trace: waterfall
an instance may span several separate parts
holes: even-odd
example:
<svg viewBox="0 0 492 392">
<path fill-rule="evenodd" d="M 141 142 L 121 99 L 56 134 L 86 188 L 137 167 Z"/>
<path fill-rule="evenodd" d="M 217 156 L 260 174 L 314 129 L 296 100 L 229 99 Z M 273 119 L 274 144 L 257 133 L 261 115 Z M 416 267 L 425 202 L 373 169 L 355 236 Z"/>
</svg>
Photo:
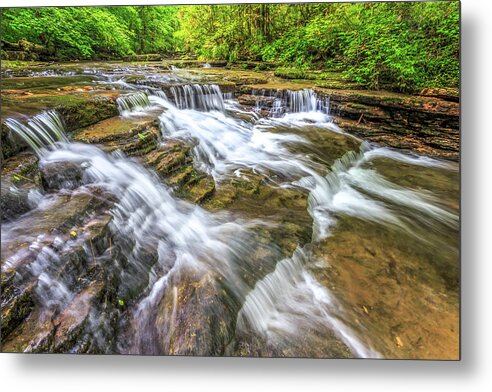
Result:
<svg viewBox="0 0 492 392">
<path fill-rule="evenodd" d="M 138 111 L 150 106 L 150 102 L 147 95 L 144 93 L 133 93 L 131 94 L 125 95 L 118 97 L 116 101 L 117 103 L 120 114 L 122 114 L 134 111 Z"/>
<path fill-rule="evenodd" d="M 195 164 L 219 182 L 246 169 L 272 179 L 273 184 L 286 187 L 297 186 L 309 191 L 308 211 L 313 219 L 313 243 L 327 239 L 339 215 L 346 215 L 394 227 L 426 243 L 426 239 L 415 233 L 414 224 L 430 227 L 439 223 L 455 229 L 458 221 L 458 216 L 437 206 L 437 200 L 422 192 L 396 186 L 362 164 L 375 157 L 382 156 L 396 160 L 428 167 L 439 167 L 443 164 L 436 160 L 411 158 L 403 154 L 362 143 L 359 151 L 348 151 L 333 163 L 326 175 L 322 175 L 323 168 L 304 155 L 294 153 L 286 147 L 289 143 L 310 144 L 305 138 L 291 133 L 273 132 L 279 125 L 294 130 L 310 125 L 330 132 L 341 132 L 329 121 L 329 100 L 320 98 L 311 89 L 272 94 L 272 117 L 249 123 L 232 118 L 221 112 L 184 110 L 170 104 L 160 118 L 165 135 L 194 141 Z M 311 254 L 299 249 L 292 257 L 278 262 L 275 271 L 263 278 L 247 296 L 238 316 L 238 329 L 254 330 L 265 338 L 282 345 L 288 345 L 287 341 L 302 333 L 304 328 L 323 326 L 330 329 L 358 356 L 376 357 L 380 355 L 362 342 L 343 320 L 343 312 L 330 291 L 315 280 L 309 269 Z M 401 208 L 417 212 L 414 222 L 397 211 Z"/>
<path fill-rule="evenodd" d="M 303 333 L 303 329 L 308 328 L 314 324 L 320 333 L 324 329 L 332 330 L 350 349 L 357 357 L 368 358 L 377 358 L 381 355 L 360 341 L 356 334 L 343 322 L 344 310 L 331 293 L 316 280 L 306 267 L 312 261 L 312 257 L 305 249 L 297 248 L 291 258 L 283 259 L 277 263 L 275 270 L 258 282 L 253 290 L 248 294 L 238 315 L 237 328 L 241 330 L 247 330 L 251 328 L 264 337 L 269 344 L 273 344 L 281 348 L 287 346 L 290 340 L 296 340 L 298 335 Z"/>
<path fill-rule="evenodd" d="M 273 90 L 267 91 L 264 89 L 260 90 L 253 90 L 251 95 L 259 97 L 256 102 L 255 111 L 259 112 L 264 109 L 269 109 L 269 116 L 276 118 L 284 116 L 287 113 L 303 113 L 318 112 L 327 115 L 330 113 L 330 102 L 329 97 L 321 97 L 311 89 L 293 90 Z"/>
<path fill-rule="evenodd" d="M 222 93 L 222 94 L 224 101 L 229 101 L 234 99 L 234 93 L 232 92 L 228 92 L 230 93 Z"/>
<path fill-rule="evenodd" d="M 175 86 L 171 88 L 171 93 L 173 97 L 175 104 L 178 109 L 185 109 L 209 111 L 213 110 L 224 111 L 225 109 L 224 98 L 218 85 L 205 85 L 193 84 L 191 85 Z"/>
<path fill-rule="evenodd" d="M 39 155 L 42 149 L 53 145 L 58 142 L 67 142 L 68 140 L 65 134 L 65 128 L 62 120 L 56 111 L 45 111 L 33 117 L 24 123 L 12 118 L 7 118 L 5 121 L 6 126 L 11 130 L 18 135 Z"/>
<path fill-rule="evenodd" d="M 10 253 L 2 268 L 15 268 L 27 259 L 21 252 L 32 252 L 32 257 L 16 273 L 35 285 L 36 309 L 67 308 L 81 290 L 76 282 L 90 267 L 84 264 L 75 274 L 68 270 L 67 250 L 82 248 L 81 262 L 104 268 L 112 289 L 109 307 L 115 315 L 99 314 L 109 324 L 119 322 L 114 340 L 101 342 L 126 353 L 169 354 L 170 341 L 188 345 L 189 353 L 198 353 L 192 342 L 214 348 L 206 354 L 247 347 L 253 355 L 258 340 L 276 348 L 281 355 L 331 356 L 342 345 L 344 354 L 362 357 L 377 357 L 384 347 L 364 329 L 372 327 L 343 295 L 343 283 L 334 289 L 337 252 L 319 253 L 332 243 L 329 235 L 344 234 L 352 220 L 418 239 L 421 246 L 436 249 L 446 242 L 429 241 L 424 235 L 451 234 L 458 230 L 459 217 L 431 192 L 392 179 L 384 165 L 400 164 L 417 166 L 412 175 L 421 169 L 454 170 L 453 164 L 363 143 L 335 127 L 329 115 L 330 101 L 311 89 L 252 91 L 258 97 L 255 109 L 240 107 L 233 93 L 223 93 L 217 84 L 192 84 L 193 78 L 175 82 L 155 74 L 126 87 L 133 91 L 116 99 L 120 114 L 125 115 L 156 107 L 163 136 L 187 142 L 186 166 L 173 168 L 171 175 L 188 175 L 179 186 L 171 188 L 141 162 L 158 162 L 147 158 L 158 155 L 159 165 L 169 157 L 177 141 L 129 160 L 121 151 L 106 152 L 97 146 L 68 142 L 61 117 L 54 111 L 43 112 L 26 121 L 7 118 L 6 126 L 27 143 L 39 156 L 40 169 L 48 167 L 65 179 L 73 168 L 82 178 L 71 187 L 46 192 L 32 211 L 2 228 L 2 237 Z M 34 220 L 56 219 L 55 202 L 82 195 L 104 200 L 104 206 L 80 212 L 81 224 L 64 219 L 67 227 L 54 232 L 49 224 L 40 225 Z M 207 208 L 217 202 L 220 212 L 213 212 L 179 198 L 204 179 L 204 172 L 213 178 L 217 190 L 203 203 Z M 90 224 L 103 213 L 108 220 L 94 256 Z M 21 232 L 27 249 L 12 249 Z M 197 329 L 198 340 L 192 341 L 184 324 Z M 84 327 L 96 335 L 99 325 L 91 323 Z M 192 154 L 194 167 L 188 166 L 188 154 Z M 334 270 L 328 270 L 326 264 L 333 262 Z M 41 193 L 29 196 L 39 201 Z M 255 110 L 269 116 L 253 115 Z M 227 201 L 221 206 L 224 190 Z M 323 347 L 315 345 L 327 338 Z M 94 313 L 101 311 L 93 304 Z"/>
<path fill-rule="evenodd" d="M 125 258 L 124 269 L 117 261 L 112 267 L 119 276 L 118 295 L 126 299 L 131 293 L 140 295 L 132 319 L 138 331 L 130 345 L 129 351 L 138 353 L 161 352 L 156 341 L 152 339 L 158 326 L 149 323 L 154 317 L 169 282 L 178 282 L 182 275 L 188 273 L 198 276 L 211 273 L 227 284 L 238 298 L 243 298 L 249 289 L 240 276 L 240 262 L 247 264 L 255 245 L 250 238 L 249 227 L 258 224 L 234 220 L 226 214 L 215 215 L 197 206 L 174 197 L 169 188 L 160 182 L 157 176 L 137 162 L 127 158 L 121 153 L 108 154 L 96 146 L 67 142 L 65 137 L 65 143 L 58 143 L 57 148 L 42 154 L 39 165 L 61 165 L 65 162 L 78 166 L 83 172 L 85 185 L 75 192 L 90 192 L 103 190 L 114 197 L 114 204 L 110 211 L 112 218 L 110 229 L 113 234 L 113 253 L 118 249 Z M 65 308 L 74 296 L 69 286 L 52 271 L 60 259 L 58 248 L 43 247 L 25 278 L 34 277 L 40 281 L 36 291 L 42 309 Z M 38 243 L 43 234 L 38 232 L 30 249 L 40 249 Z M 15 252 L 5 263 L 12 267 L 19 257 Z M 82 233 L 74 240 L 66 244 L 77 244 L 84 240 Z M 155 254 L 156 260 L 149 265 L 148 252 Z M 8 233 L 16 230 L 15 222 L 6 232 L 5 238 L 9 238 Z M 26 138 L 27 133 L 20 133 L 21 137 Z M 160 330 L 160 334 L 172 333 Z"/>
<path fill-rule="evenodd" d="M 167 100 L 168 98 L 165 92 L 161 90 L 150 90 L 146 93 L 149 95 L 153 95 L 163 99 Z"/>
<path fill-rule="evenodd" d="M 329 115 L 329 98 L 322 98 L 317 95 L 313 90 L 309 89 L 302 89 L 304 90 L 295 91 L 287 90 L 287 102 L 290 112 L 306 112 L 319 111 Z"/>
</svg>

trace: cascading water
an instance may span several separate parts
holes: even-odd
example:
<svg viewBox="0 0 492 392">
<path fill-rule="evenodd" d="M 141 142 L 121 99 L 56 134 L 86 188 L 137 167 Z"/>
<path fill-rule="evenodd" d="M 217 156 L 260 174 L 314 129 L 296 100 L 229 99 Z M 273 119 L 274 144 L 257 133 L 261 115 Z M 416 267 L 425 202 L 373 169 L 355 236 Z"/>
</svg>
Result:
<svg viewBox="0 0 492 392">
<path fill-rule="evenodd" d="M 287 251 L 281 239 L 272 234 L 281 223 L 254 210 L 244 217 L 240 208 L 214 213 L 177 197 L 152 171 L 117 151 L 109 154 L 94 146 L 69 142 L 63 131 L 63 124 L 56 112 L 45 112 L 24 123 L 8 118 L 6 125 L 25 140 L 40 157 L 40 165 L 75 168 L 82 178 L 74 185 L 43 196 L 35 210 L 2 228 L 2 239 L 8 244 L 18 240 L 28 244 L 27 248 L 11 254 L 1 267 L 6 271 L 16 267 L 25 291 L 35 280 L 37 300 L 46 317 L 65 313 L 84 292 L 76 274 L 58 273 L 74 254 L 85 253 L 77 273 L 91 277 L 96 266 L 103 267 L 106 279 L 116 286 L 112 294 L 121 308 L 110 311 L 104 306 L 92 306 L 84 338 L 103 352 L 155 354 L 237 354 L 245 347 L 256 347 L 247 353 L 269 353 L 270 347 L 278 355 L 381 357 L 376 338 L 364 335 L 364 325 L 344 303 L 344 298 L 316 276 L 316 268 L 327 268 L 329 261 L 319 259 L 315 252 L 318 247 L 329 242 L 341 219 L 348 217 L 410 236 L 424 246 L 436 250 L 444 244 L 425 237 L 422 228 L 435 232 L 457 230 L 458 217 L 433 194 L 393 183 L 378 171 L 378 165 L 386 161 L 424 169 L 453 171 L 456 167 L 442 161 L 400 153 L 389 149 L 371 146 L 345 134 L 330 121 L 328 101 L 310 90 L 275 92 L 263 97 L 269 104 L 269 116 L 261 118 L 240 107 L 232 94 L 223 94 L 217 85 L 184 84 L 161 91 L 156 86 L 142 84 L 137 87 L 145 91 L 121 96 L 117 101 L 121 114 L 145 113 L 157 105 L 163 138 L 180 139 L 191 145 L 195 170 L 213 177 L 218 194 L 232 184 L 248 185 L 255 176 L 260 178 L 259 188 L 234 199 L 234 203 L 255 203 L 270 192 L 289 191 L 306 200 L 302 213 L 312 221 L 311 238 Z M 36 234 L 26 235 L 31 217 L 42 217 L 51 206 L 89 196 L 103 205 L 84 214 L 81 225 L 89 227 L 102 215 L 110 213 L 110 243 L 95 240 L 85 232 L 45 232 L 42 225 L 31 228 Z M 323 146 L 314 145 L 320 134 L 329 141 Z M 320 151 L 332 150 L 335 158 L 329 161 Z M 259 98 L 257 112 L 264 109 Z M 111 345 L 104 345 L 113 333 Z"/>
<path fill-rule="evenodd" d="M 178 109 L 185 109 L 209 111 L 214 110 L 224 111 L 225 106 L 224 105 L 224 98 L 220 89 L 217 85 L 206 85 L 194 84 L 192 85 L 187 85 L 171 87 L 171 93 L 173 96 L 175 104 Z"/>
<path fill-rule="evenodd" d="M 365 220 L 389 224 L 411 233 L 411 225 L 415 222 L 393 211 L 395 205 L 424 212 L 425 218 L 421 223 L 431 228 L 437 222 L 456 227 L 458 219 L 456 215 L 437 206 L 437 200 L 425 194 L 393 185 L 378 176 L 373 170 L 363 169 L 359 166 L 377 156 L 383 156 L 417 165 L 432 166 L 443 165 L 438 160 L 414 158 L 387 149 L 375 148 L 363 143 L 360 153 L 349 152 L 334 164 L 326 176 L 319 174 L 323 169 L 303 155 L 293 154 L 286 146 L 292 143 L 309 143 L 305 138 L 291 134 L 281 134 L 269 132 L 279 123 L 297 128 L 312 124 L 328 131 L 339 133 L 339 129 L 328 121 L 328 101 L 320 101 L 309 89 L 285 94 L 289 113 L 278 119 L 264 119 L 254 124 L 232 119 L 223 112 L 201 112 L 190 110 L 184 111 L 168 103 L 162 103 L 167 109 L 161 116 L 163 135 L 199 141 L 194 149 L 196 166 L 210 174 L 219 182 L 243 170 L 250 170 L 261 173 L 279 186 L 300 186 L 309 192 L 309 212 L 313 219 L 313 241 L 321 241 L 330 236 L 330 229 L 336 222 L 335 214 L 345 214 Z M 263 307 L 276 302 L 275 293 L 280 292 L 302 290 L 307 301 L 315 301 L 312 293 L 308 295 L 306 280 L 300 278 L 290 282 L 286 279 L 279 279 L 273 274 L 260 281 L 243 306 L 240 319 L 249 319 L 249 323 L 269 334 L 265 322 L 254 321 L 260 313 L 264 317 L 272 317 L 279 312 L 278 306 L 289 308 L 287 304 Z M 339 336 L 357 355 L 374 356 L 379 355 L 358 341 L 341 320 L 325 309 L 322 313 L 327 317 L 323 321 L 335 328 Z M 308 305 L 303 302 L 295 311 L 291 307 L 290 312 L 305 312 L 307 320 L 320 320 L 309 309 Z M 297 276 L 310 276 L 308 270 L 295 263 Z M 275 287 L 280 280 L 290 286 Z M 283 181 L 274 180 L 272 174 L 279 176 Z M 327 298 L 331 295 L 326 291 L 322 298 Z"/>
<path fill-rule="evenodd" d="M 319 111 L 324 113 L 329 114 L 329 98 L 322 99 L 318 97 L 316 93 L 309 89 L 304 89 L 297 91 L 287 91 L 287 96 L 286 100 L 289 107 L 290 112 L 304 112 Z"/>
<path fill-rule="evenodd" d="M 257 100 L 255 110 L 259 112 L 266 108 L 269 108 L 268 112 L 270 117 L 281 117 L 288 113 L 305 113 L 316 112 L 328 115 L 330 112 L 330 104 L 329 97 L 320 97 L 311 89 L 296 90 L 298 91 L 288 90 L 275 90 L 271 91 L 259 90 L 261 91 L 253 90 L 251 95 L 262 98 Z"/>
<path fill-rule="evenodd" d="M 313 275 L 304 266 L 312 262 L 309 252 L 299 247 L 291 257 L 278 262 L 274 271 L 258 282 L 254 289 L 248 294 L 238 316 L 238 329 L 243 330 L 252 329 L 265 337 L 266 341 L 282 349 L 287 348 L 289 340 L 294 341 L 305 329 L 316 325 L 317 330 L 322 333 L 323 329 L 334 331 L 338 336 L 356 356 L 366 358 L 376 358 L 380 356 L 377 352 L 366 346 L 343 321 L 344 311 L 342 307 L 328 290 L 317 282 Z"/>
<path fill-rule="evenodd" d="M 63 122 L 57 113 L 53 111 L 45 111 L 33 117 L 25 123 L 22 123 L 16 119 L 10 118 L 6 119 L 5 123 L 7 127 L 17 134 L 38 154 L 42 148 L 53 145 L 57 142 L 68 141 L 65 135 Z"/>
<path fill-rule="evenodd" d="M 119 240 L 115 244 L 126 256 L 126 268 L 120 270 L 120 295 L 124 296 L 133 291 L 143 282 L 148 282 L 148 296 L 144 296 L 137 307 L 136 313 L 145 318 L 134 321 L 143 325 L 154 309 L 150 298 L 162 297 L 166 288 L 163 279 L 167 280 L 189 268 L 202 275 L 207 269 L 212 269 L 233 284 L 233 261 L 242 255 L 246 258 L 247 250 L 243 233 L 247 225 L 213 216 L 200 208 L 174 198 L 155 176 L 135 163 L 118 154 L 110 156 L 94 146 L 71 143 L 63 136 L 64 143 L 58 143 L 54 149 L 44 149 L 39 143 L 35 145 L 42 165 L 59 164 L 63 162 L 73 162 L 84 170 L 85 183 L 92 189 L 103 189 L 117 199 L 111 212 L 113 216 L 112 229 Z M 57 306 L 62 311 L 74 296 L 64 283 L 48 272 L 60 259 L 57 251 L 42 246 L 35 260 L 30 264 L 28 277 L 38 279 L 38 294 L 47 309 Z M 145 341 L 152 333 L 143 329 L 130 350 L 144 352 Z M 150 249 L 155 250 L 157 258 L 149 271 L 142 261 L 143 255 Z M 51 129 L 37 127 L 37 137 L 46 141 L 45 146 L 55 146 L 49 137 Z M 19 256 L 15 254 L 5 262 L 4 268 L 12 268 Z M 32 136 L 21 127 L 17 126 L 12 129 L 23 137 Z M 8 232 L 15 232 L 17 226 L 5 228 L 4 238 L 9 239 Z M 165 276 L 155 280 L 157 271 L 165 271 Z M 247 291 L 240 283 L 236 288 L 241 293 Z M 49 118 L 58 119 L 55 113 L 51 113 Z M 39 247 L 33 243 L 31 247 Z"/>
<path fill-rule="evenodd" d="M 144 109 L 151 104 L 147 95 L 144 93 L 133 93 L 118 97 L 116 101 L 117 103 L 120 114 L 128 113 L 134 111 L 140 111 Z"/>
</svg>

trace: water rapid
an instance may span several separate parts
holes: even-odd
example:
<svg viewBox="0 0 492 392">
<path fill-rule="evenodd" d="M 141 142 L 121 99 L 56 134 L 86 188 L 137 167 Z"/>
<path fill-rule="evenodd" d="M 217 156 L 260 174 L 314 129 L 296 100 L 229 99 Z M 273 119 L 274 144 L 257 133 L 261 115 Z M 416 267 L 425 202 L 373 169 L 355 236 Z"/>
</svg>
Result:
<svg viewBox="0 0 492 392">
<path fill-rule="evenodd" d="M 267 116 L 260 116 L 262 99 L 252 111 L 241 107 L 231 94 L 224 94 L 218 85 L 191 83 L 170 86 L 167 92 L 141 84 L 138 91 L 119 96 L 117 103 L 121 115 L 147 111 L 156 106 L 161 109 L 158 119 L 163 146 L 170 140 L 178 140 L 190 146 L 194 170 L 213 179 L 217 193 L 231 184 L 249 184 L 258 177 L 258 191 L 248 196 L 237 197 L 238 208 L 213 212 L 179 197 L 174 188 L 164 184 L 155 172 L 137 159 L 125 156 L 121 151 L 107 152 L 97 146 L 69 141 L 57 112 L 44 112 L 25 123 L 10 118 L 5 123 L 37 153 L 40 167 L 69 167 L 78 173 L 77 182 L 43 195 L 34 210 L 1 228 L 5 247 L 15 243 L 20 232 L 27 246 L 9 252 L 2 265 L 4 271 L 17 269 L 17 277 L 25 289 L 35 281 L 38 301 L 44 315 L 64 314 L 82 294 L 81 283 L 58 272 L 70 252 L 80 248 L 95 265 L 100 265 L 108 281 L 117 286 L 106 298 L 115 297 L 121 307 L 110 312 L 105 306 L 91 308 L 86 337 L 103 353 L 159 354 L 240 355 L 247 346 L 246 355 L 332 356 L 381 357 L 378 338 L 364 333 L 366 328 L 346 305 L 346 299 L 319 278 L 318 270 L 329 267 L 331 254 L 324 259 L 318 255 L 343 223 L 349 219 L 406 236 L 426 247 L 438 249 L 445 244 L 439 233 L 458 230 L 459 216 L 430 191 L 408 186 L 391 173 L 391 165 L 403 165 L 412 176 L 421 169 L 451 172 L 457 170 L 451 163 L 371 145 L 345 133 L 331 121 L 328 99 L 320 97 L 310 89 L 263 94 L 272 104 Z M 255 203 L 266 190 L 306 199 L 305 210 L 298 213 L 311 222 L 309 241 L 297 243 L 294 251 L 286 255 L 285 247 L 273 234 L 279 225 L 278 220 L 254 211 L 244 214 L 241 203 Z M 72 199 L 89 197 L 102 205 L 87 210 L 82 223 L 91 228 L 92 220 L 108 213 L 111 242 L 96 252 L 93 237 L 84 237 L 82 233 L 52 233 L 42 225 L 29 224 L 65 198 Z M 426 235 L 427 230 L 436 234 L 437 239 Z M 115 330 L 111 345 L 105 343 Z M 315 137 L 328 141 L 316 144 Z"/>
</svg>

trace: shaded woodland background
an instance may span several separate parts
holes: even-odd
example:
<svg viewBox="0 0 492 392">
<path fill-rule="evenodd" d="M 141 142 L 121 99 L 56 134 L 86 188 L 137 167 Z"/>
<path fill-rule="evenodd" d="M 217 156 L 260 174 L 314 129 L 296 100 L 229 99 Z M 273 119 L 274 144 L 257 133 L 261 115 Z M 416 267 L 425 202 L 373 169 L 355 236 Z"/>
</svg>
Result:
<svg viewBox="0 0 492 392">
<path fill-rule="evenodd" d="M 171 6 L 69 7 L 31 8 L 7 8 L 2 10 L 2 50 L 12 45 L 22 45 L 28 50 L 41 51 L 60 61 L 77 59 L 106 60 L 137 54 L 159 53 L 171 56 L 191 56 L 209 60 L 226 60 L 232 63 L 248 60 L 273 63 L 280 67 L 289 67 L 286 72 L 302 72 L 309 69 L 342 71 L 345 76 L 366 88 L 377 89 L 386 83 L 392 84 L 394 90 L 411 92 L 426 87 L 457 87 L 459 80 L 459 1 L 440 1 L 433 2 L 332 3 Z M 3 59 L 8 58 L 3 50 Z"/>
</svg>

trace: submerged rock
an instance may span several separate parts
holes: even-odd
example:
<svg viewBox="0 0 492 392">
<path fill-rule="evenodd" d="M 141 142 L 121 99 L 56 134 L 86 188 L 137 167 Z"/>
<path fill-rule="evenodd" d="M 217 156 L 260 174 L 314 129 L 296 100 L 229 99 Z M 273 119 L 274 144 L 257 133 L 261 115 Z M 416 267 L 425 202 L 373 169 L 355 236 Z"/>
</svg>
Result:
<svg viewBox="0 0 492 392">
<path fill-rule="evenodd" d="M 224 350 L 234 337 L 235 323 L 235 315 L 233 301 L 213 275 L 207 274 L 202 276 L 196 271 L 186 270 L 181 273 L 179 281 L 171 282 L 160 304 L 156 321 L 157 338 L 165 354 L 170 355 L 224 355 Z"/>
<path fill-rule="evenodd" d="M 73 162 L 65 161 L 63 162 L 54 162 L 44 163 L 40 165 L 41 180 L 44 190 L 51 192 L 58 191 L 62 189 L 74 189 L 79 187 L 83 182 L 83 170 L 79 164 Z"/>
<path fill-rule="evenodd" d="M 2 332 L 3 352 L 84 352 L 89 349 L 98 351 L 98 337 L 93 323 L 97 324 L 96 309 L 101 309 L 99 300 L 108 281 L 99 264 L 105 259 L 109 247 L 109 257 L 117 257 L 116 250 L 111 251 L 109 224 L 111 216 L 105 212 L 110 202 L 95 190 L 93 194 L 76 193 L 71 196 L 57 196 L 53 202 L 16 221 L 14 225 L 5 229 L 3 235 L 8 244 L 2 244 Z"/>
</svg>

